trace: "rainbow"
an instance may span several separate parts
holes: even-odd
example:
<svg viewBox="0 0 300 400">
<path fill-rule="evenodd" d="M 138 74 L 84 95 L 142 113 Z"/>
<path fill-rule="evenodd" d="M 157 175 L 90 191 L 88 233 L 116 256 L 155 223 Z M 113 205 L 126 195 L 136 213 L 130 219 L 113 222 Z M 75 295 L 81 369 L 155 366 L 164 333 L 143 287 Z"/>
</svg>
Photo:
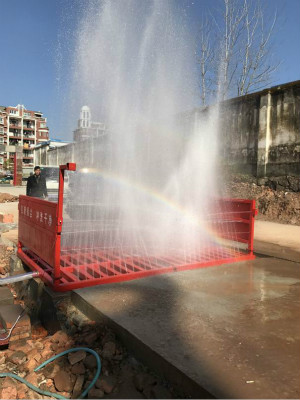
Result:
<svg viewBox="0 0 300 400">
<path fill-rule="evenodd" d="M 169 208 L 174 211 L 179 213 L 184 216 L 184 218 L 192 224 L 200 228 L 209 238 L 212 242 L 218 245 L 224 246 L 228 247 L 228 241 L 224 239 L 217 235 L 215 231 L 213 231 L 205 220 L 199 218 L 184 207 L 155 189 L 133 181 L 125 177 L 112 172 L 99 169 L 91 168 L 81 168 L 78 172 L 91 174 L 103 178 L 103 179 L 118 185 L 124 186 L 124 187 L 136 190 L 145 195 Z"/>
</svg>

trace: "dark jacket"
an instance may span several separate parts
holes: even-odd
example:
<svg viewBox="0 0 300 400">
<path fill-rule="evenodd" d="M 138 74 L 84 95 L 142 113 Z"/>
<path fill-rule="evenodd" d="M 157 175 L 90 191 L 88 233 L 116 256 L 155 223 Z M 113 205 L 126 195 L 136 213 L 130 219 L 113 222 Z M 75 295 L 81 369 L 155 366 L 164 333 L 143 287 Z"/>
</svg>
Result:
<svg viewBox="0 0 300 400">
<path fill-rule="evenodd" d="M 26 192 L 27 196 L 36 197 L 42 198 L 47 196 L 47 191 L 46 182 L 45 178 L 40 175 L 38 176 L 34 175 L 30 176 L 27 181 L 27 188 Z"/>
</svg>

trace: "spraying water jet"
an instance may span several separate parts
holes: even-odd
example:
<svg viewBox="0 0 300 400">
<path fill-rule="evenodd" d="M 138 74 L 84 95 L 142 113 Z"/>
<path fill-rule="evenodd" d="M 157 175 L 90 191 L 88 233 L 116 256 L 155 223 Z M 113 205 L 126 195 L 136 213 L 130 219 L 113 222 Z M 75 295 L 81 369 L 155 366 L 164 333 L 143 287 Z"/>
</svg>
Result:
<svg viewBox="0 0 300 400">
<path fill-rule="evenodd" d="M 219 152 L 218 144 L 219 118 L 218 106 L 213 106 L 207 113 L 187 117 L 183 110 L 190 109 L 197 103 L 193 94 L 197 80 L 192 43 L 183 14 L 172 1 L 148 1 L 127 0 L 122 2 L 96 1 L 87 3 L 78 28 L 72 69 L 74 73 L 70 105 L 77 110 L 83 103 L 88 104 L 94 116 L 108 127 L 107 134 L 96 139 L 79 141 L 82 156 L 75 160 L 78 172 L 68 172 L 71 195 L 66 199 L 64 207 L 61 195 L 56 206 L 36 200 L 31 205 L 25 197 L 20 197 L 19 256 L 34 269 L 43 271 L 45 280 L 56 290 L 68 290 L 80 287 L 131 279 L 178 270 L 205 267 L 245 259 L 253 258 L 253 235 L 255 203 L 251 200 L 219 199 L 216 174 Z M 48 246 L 40 248 L 32 241 L 37 230 Z M 26 235 L 24 226 L 31 233 Z M 49 214 L 53 223 L 49 226 Z"/>
</svg>

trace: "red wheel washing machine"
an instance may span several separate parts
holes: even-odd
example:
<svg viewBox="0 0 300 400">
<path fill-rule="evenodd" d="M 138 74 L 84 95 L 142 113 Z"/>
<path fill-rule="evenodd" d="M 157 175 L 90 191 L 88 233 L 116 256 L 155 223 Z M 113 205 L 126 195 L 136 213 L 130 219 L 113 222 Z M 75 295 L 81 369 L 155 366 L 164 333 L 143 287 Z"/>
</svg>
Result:
<svg viewBox="0 0 300 400">
<path fill-rule="evenodd" d="M 36 271 L 41 279 L 55 291 L 66 291 L 96 285 L 129 280 L 170 272 L 201 268 L 252 259 L 255 257 L 253 253 L 254 219 L 256 212 L 254 200 L 229 199 L 219 199 L 216 216 L 210 223 L 212 231 L 223 239 L 223 244 L 209 246 L 191 254 L 187 257 L 175 251 L 163 254 L 148 255 L 144 257 L 133 252 L 127 254 L 116 249 L 98 248 L 62 248 L 61 240 L 63 223 L 63 209 L 64 175 L 66 170 L 76 171 L 76 164 L 70 163 L 59 167 L 59 194 L 57 203 L 26 196 L 20 196 L 19 207 L 18 257 L 32 270 Z M 244 245 L 243 249 L 230 245 L 230 241 Z"/>
</svg>

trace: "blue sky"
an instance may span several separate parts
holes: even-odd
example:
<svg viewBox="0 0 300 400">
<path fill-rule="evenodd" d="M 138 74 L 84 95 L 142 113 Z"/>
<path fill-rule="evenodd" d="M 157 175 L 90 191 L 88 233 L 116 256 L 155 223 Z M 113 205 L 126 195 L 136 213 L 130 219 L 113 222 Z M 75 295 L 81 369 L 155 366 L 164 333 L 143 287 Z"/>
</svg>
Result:
<svg viewBox="0 0 300 400">
<path fill-rule="evenodd" d="M 11 106 L 23 104 L 29 109 L 42 111 L 47 118 L 51 137 L 68 139 L 72 138 L 71 126 L 75 128 L 77 121 L 70 118 L 64 112 L 68 89 L 68 85 L 65 77 L 69 75 L 70 61 L 72 56 L 73 40 L 72 34 L 82 12 L 82 6 L 86 0 L 0 0 L 0 13 L 1 17 L 0 32 L 1 37 L 0 92 L 0 105 Z M 300 52 L 299 48 L 300 34 L 300 0 L 263 0 L 268 9 L 271 16 L 277 8 L 279 17 L 274 39 L 274 52 L 282 63 L 274 76 L 274 85 L 300 79 Z M 220 0 L 173 0 L 184 5 L 190 24 L 190 29 L 195 33 L 204 8 L 213 3 L 217 5 Z"/>
</svg>

